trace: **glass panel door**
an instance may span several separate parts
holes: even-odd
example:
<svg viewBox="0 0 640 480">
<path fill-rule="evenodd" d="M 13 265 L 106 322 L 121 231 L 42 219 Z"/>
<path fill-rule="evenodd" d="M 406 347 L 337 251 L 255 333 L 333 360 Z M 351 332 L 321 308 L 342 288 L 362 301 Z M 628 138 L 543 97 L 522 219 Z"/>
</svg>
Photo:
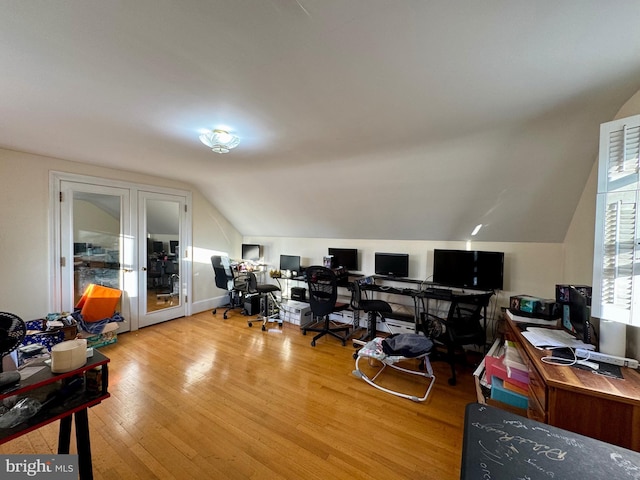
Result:
<svg viewBox="0 0 640 480">
<path fill-rule="evenodd" d="M 181 282 L 182 269 L 182 240 L 185 204 L 187 200 L 183 197 L 159 193 L 139 192 L 139 199 L 140 237 L 139 248 L 141 269 L 139 291 L 145 293 L 141 296 L 140 327 L 184 316 L 185 312 L 183 290 Z"/>
<path fill-rule="evenodd" d="M 128 299 L 125 273 L 133 271 L 131 267 L 132 259 L 129 213 L 129 190 L 120 188 L 108 187 L 72 182 L 61 182 L 62 197 L 61 226 L 61 256 L 65 259 L 62 263 L 62 303 L 64 311 L 72 311 L 88 285 L 92 283 L 118 289 L 124 292 L 116 310 L 125 318 L 125 322 L 119 324 L 118 332 L 128 331 L 130 327 L 130 308 Z"/>
</svg>

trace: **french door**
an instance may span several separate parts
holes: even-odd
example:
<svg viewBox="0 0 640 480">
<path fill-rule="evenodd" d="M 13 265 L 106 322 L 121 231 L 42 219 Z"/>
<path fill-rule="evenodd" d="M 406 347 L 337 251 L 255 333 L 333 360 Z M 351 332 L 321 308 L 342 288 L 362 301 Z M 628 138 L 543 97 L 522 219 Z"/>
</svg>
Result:
<svg viewBox="0 0 640 480">
<path fill-rule="evenodd" d="M 185 315 L 184 290 L 183 285 L 184 277 L 184 235 L 186 218 L 185 213 L 186 197 L 153 192 L 141 191 L 138 194 L 138 239 L 138 249 L 140 262 L 139 287 L 140 292 L 139 325 L 143 327 Z"/>
<path fill-rule="evenodd" d="M 93 283 L 119 289 L 123 292 L 118 309 L 125 319 L 117 331 L 123 332 L 188 315 L 190 310 L 187 300 L 190 289 L 190 218 L 188 214 L 191 197 L 189 192 L 159 187 L 152 187 L 79 175 L 51 172 L 52 231 L 52 297 L 56 311 L 72 311 L 87 285 Z"/>
<path fill-rule="evenodd" d="M 132 247 L 131 221 L 129 211 L 130 193 L 128 189 L 76 182 L 62 181 L 60 185 L 61 249 L 61 289 L 62 311 L 72 311 L 88 285 L 94 283 L 121 290 L 125 294 L 121 298 L 117 309 L 126 320 L 118 326 L 120 332 L 130 330 L 131 306 L 128 295 L 132 289 L 134 253 Z"/>
</svg>

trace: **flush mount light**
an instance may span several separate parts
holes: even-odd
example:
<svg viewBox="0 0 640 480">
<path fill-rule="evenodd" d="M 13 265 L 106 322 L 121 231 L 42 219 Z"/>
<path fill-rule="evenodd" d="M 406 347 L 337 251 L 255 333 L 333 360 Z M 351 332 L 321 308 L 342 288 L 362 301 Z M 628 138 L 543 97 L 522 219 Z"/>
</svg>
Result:
<svg viewBox="0 0 640 480">
<path fill-rule="evenodd" d="M 239 137 L 221 129 L 216 129 L 204 133 L 199 136 L 201 142 L 211 148 L 214 152 L 222 154 L 227 153 L 238 145 L 240 141 Z"/>
<path fill-rule="evenodd" d="M 479 232 L 483 225 L 482 224 L 478 224 L 474 229 L 471 234 L 471 236 L 475 236 Z"/>
</svg>

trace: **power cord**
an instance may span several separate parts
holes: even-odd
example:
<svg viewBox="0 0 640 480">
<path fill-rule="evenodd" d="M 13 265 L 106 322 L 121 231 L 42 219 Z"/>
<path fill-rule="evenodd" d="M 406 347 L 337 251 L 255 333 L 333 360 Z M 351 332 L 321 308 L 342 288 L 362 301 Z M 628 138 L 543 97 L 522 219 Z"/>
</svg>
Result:
<svg viewBox="0 0 640 480">
<path fill-rule="evenodd" d="M 545 356 L 541 358 L 542 362 L 550 365 L 567 366 L 572 366 L 577 364 L 578 360 L 574 349 L 569 349 L 573 355 L 573 359 L 569 358 L 566 359 L 561 357 L 550 355 L 552 356 Z"/>
</svg>

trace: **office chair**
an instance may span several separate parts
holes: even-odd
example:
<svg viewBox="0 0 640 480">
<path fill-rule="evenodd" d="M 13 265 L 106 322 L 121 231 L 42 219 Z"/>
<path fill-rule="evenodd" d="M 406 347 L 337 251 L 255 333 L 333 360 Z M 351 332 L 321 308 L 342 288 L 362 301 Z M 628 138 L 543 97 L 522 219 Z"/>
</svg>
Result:
<svg viewBox="0 0 640 480">
<path fill-rule="evenodd" d="M 244 315 L 244 297 L 247 291 L 247 278 L 244 274 L 236 275 L 235 276 L 231 266 L 229 257 L 214 255 L 211 259 L 215 277 L 215 286 L 228 291 L 229 301 L 223 315 L 224 320 L 228 318 L 227 313 L 234 308 L 242 307 Z M 218 309 L 213 309 L 212 314 L 216 314 Z"/>
<path fill-rule="evenodd" d="M 370 299 L 366 299 L 362 298 L 362 292 L 360 282 L 358 279 L 351 284 L 352 298 L 351 299 L 351 308 L 357 311 L 364 311 L 367 315 L 367 333 L 358 340 L 365 341 L 372 340 L 376 335 L 376 326 L 378 315 L 383 322 L 385 320 L 384 313 L 392 313 L 392 308 L 388 302 L 382 300 Z M 357 357 L 357 353 L 353 355 Z"/>
<path fill-rule="evenodd" d="M 280 305 L 274 293 L 282 289 L 273 284 L 258 284 L 256 276 L 254 272 L 247 272 L 248 281 L 247 286 L 247 295 L 260 295 L 260 313 L 258 318 L 262 321 L 262 330 L 266 331 L 266 324 L 270 322 L 277 322 L 280 327 L 283 323 L 279 316 L 279 309 Z M 252 320 L 248 320 L 248 326 L 252 327 Z"/>
<path fill-rule="evenodd" d="M 180 297 L 179 282 L 179 275 L 176 268 L 176 264 L 171 260 L 163 261 L 163 279 L 162 284 L 165 285 L 165 278 L 166 280 L 166 290 L 162 293 L 156 294 L 157 300 L 164 300 L 165 303 L 169 302 L 173 304 L 174 299 Z"/>
<path fill-rule="evenodd" d="M 151 258 L 147 258 L 147 288 L 151 287 L 155 289 L 162 286 L 162 281 L 163 271 L 162 262 L 163 261 Z"/>
<path fill-rule="evenodd" d="M 446 319 L 428 313 L 428 321 L 440 322 L 444 327 L 445 331 L 434 339 L 436 344 L 443 344 L 447 350 L 447 361 L 451 366 L 452 377 L 447 381 L 451 385 L 456 385 L 455 358 L 456 349 L 473 344 L 484 347 L 486 340 L 486 332 L 482 321 L 486 316 L 486 309 L 493 292 L 484 294 L 453 296 L 451 302 Z"/>
<path fill-rule="evenodd" d="M 302 332 L 305 336 L 307 331 L 318 332 L 311 342 L 311 346 L 315 346 L 318 339 L 328 334 L 340 340 L 343 346 L 346 345 L 347 335 L 342 336 L 337 333 L 342 331 L 347 332 L 352 328 L 350 326 L 330 327 L 329 313 L 346 309 L 349 304 L 337 304 L 338 287 L 336 274 L 331 269 L 321 266 L 312 266 L 307 268 L 305 273 L 309 291 L 309 301 L 313 322 L 302 328 Z"/>
</svg>

